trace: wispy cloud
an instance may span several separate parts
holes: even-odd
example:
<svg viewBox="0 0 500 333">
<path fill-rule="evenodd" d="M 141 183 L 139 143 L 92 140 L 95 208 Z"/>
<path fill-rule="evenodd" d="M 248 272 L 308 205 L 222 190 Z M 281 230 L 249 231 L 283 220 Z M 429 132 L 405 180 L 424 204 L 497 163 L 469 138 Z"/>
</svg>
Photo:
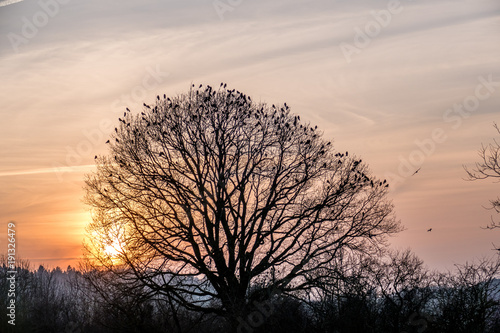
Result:
<svg viewBox="0 0 500 333">
<path fill-rule="evenodd" d="M 8 171 L 0 172 L 0 177 L 17 176 L 25 175 L 42 174 L 58 172 L 86 172 L 92 170 L 96 165 L 78 165 L 80 166 L 61 167 L 56 170 L 53 168 L 45 168 L 26 170 L 12 171 Z"/>
<path fill-rule="evenodd" d="M 9 5 L 23 1 L 24 0 L 3 0 L 5 1 L 0 1 L 0 7 L 6 6 Z"/>
</svg>

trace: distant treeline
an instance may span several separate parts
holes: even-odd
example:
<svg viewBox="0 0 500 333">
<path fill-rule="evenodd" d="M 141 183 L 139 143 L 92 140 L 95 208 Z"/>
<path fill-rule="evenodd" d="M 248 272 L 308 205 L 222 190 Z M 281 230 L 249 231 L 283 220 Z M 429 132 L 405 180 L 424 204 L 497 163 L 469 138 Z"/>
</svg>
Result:
<svg viewBox="0 0 500 333">
<path fill-rule="evenodd" d="M 428 271 L 420 260 L 408 251 L 391 253 L 383 259 L 357 262 L 342 266 L 341 274 L 331 279 L 331 283 L 311 293 L 308 301 L 277 292 L 254 304 L 255 311 L 240 320 L 239 332 L 371 332 L 375 333 L 392 332 L 489 333 L 500 332 L 500 281 L 498 277 L 500 262 L 496 260 L 485 260 L 472 264 L 459 265 L 454 272 L 440 273 Z M 0 260 L 0 298 L 3 312 L 0 332 L 106 333 L 111 332 L 227 332 L 224 319 L 212 314 L 191 313 L 165 296 L 150 293 L 144 289 L 131 290 L 108 286 L 104 278 L 99 288 L 94 272 L 82 272 L 69 266 L 64 272 L 59 268 L 48 270 L 41 266 L 33 271 L 27 261 L 20 261 L 15 269 L 15 327 L 8 323 L 9 289 L 11 285 L 6 260 L 4 256 Z"/>
</svg>

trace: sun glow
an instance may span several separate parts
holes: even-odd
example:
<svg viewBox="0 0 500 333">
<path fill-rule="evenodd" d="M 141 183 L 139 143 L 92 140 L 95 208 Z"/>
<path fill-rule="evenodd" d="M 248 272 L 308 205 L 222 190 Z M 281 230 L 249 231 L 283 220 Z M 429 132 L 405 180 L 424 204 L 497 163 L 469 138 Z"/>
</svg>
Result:
<svg viewBox="0 0 500 333">
<path fill-rule="evenodd" d="M 107 255 L 112 258 L 116 258 L 123 252 L 123 248 L 119 241 L 117 240 L 116 240 L 112 242 L 114 243 L 108 244 L 104 247 L 104 251 L 106 254 Z"/>
</svg>

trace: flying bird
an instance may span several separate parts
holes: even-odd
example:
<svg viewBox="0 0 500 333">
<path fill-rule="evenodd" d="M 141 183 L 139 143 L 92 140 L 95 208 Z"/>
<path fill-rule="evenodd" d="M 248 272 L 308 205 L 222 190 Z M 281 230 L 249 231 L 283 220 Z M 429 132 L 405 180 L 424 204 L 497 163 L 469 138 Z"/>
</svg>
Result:
<svg viewBox="0 0 500 333">
<path fill-rule="evenodd" d="M 110 140 L 108 140 L 107 139 L 106 144 L 109 144 L 110 142 Z"/>
<path fill-rule="evenodd" d="M 418 168 L 413 174 L 412 176 L 416 174 L 420 171 L 421 168 Z"/>
<path fill-rule="evenodd" d="M 432 230 L 432 228 L 430 228 L 426 231 L 429 232 L 433 231 Z"/>
</svg>

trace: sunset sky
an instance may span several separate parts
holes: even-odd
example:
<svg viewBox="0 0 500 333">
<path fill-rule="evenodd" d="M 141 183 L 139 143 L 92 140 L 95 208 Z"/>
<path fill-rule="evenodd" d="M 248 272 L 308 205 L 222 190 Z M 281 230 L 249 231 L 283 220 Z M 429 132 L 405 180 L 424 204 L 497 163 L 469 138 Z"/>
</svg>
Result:
<svg viewBox="0 0 500 333">
<path fill-rule="evenodd" d="M 392 247 L 410 248 L 432 269 L 450 269 L 456 264 L 493 254 L 493 244 L 500 245 L 500 230 L 483 230 L 493 213 L 483 208 L 500 194 L 500 185 L 490 180 L 468 183 L 463 166 L 479 161 L 477 149 L 499 137 L 492 125 L 500 120 L 500 3 L 496 0 L 309 1 L 219 0 L 128 0 L 116 1 L 90 0 L 0 0 L 0 253 L 6 253 L 7 221 L 16 221 L 18 255 L 31 261 L 35 267 L 42 263 L 50 267 L 76 265 L 89 216 L 82 200 L 84 175 L 94 169 L 94 155 L 106 154 L 105 142 L 126 106 L 137 113 L 158 94 L 174 95 L 187 91 L 191 83 L 217 86 L 223 82 L 257 100 L 273 104 L 287 103 L 292 111 L 321 129 L 325 138 L 334 140 L 335 148 L 361 157 L 377 176 L 391 180 L 390 197 L 406 230 L 391 239 Z"/>
</svg>

